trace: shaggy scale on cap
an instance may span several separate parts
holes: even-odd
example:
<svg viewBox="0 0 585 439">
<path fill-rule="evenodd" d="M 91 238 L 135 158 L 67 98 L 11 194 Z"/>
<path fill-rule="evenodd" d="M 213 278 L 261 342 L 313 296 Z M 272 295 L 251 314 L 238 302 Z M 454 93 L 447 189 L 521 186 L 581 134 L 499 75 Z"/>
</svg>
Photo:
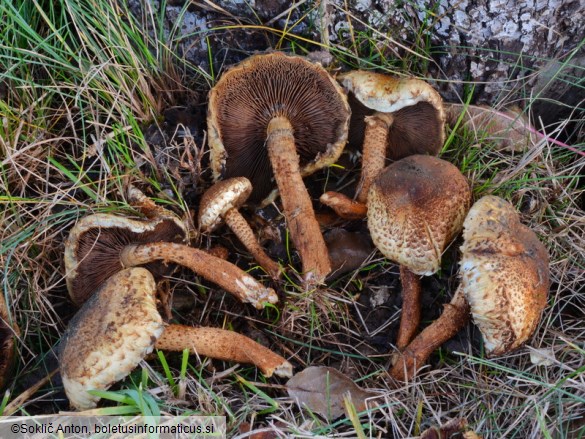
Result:
<svg viewBox="0 0 585 439">
<path fill-rule="evenodd" d="M 494 196 L 485 196 L 473 205 L 464 223 L 461 269 L 463 291 L 470 306 L 473 319 L 483 336 L 486 353 L 490 356 L 498 356 L 515 349 L 527 341 L 534 331 L 546 306 L 549 287 L 549 259 L 547 251 L 534 232 L 520 222 L 517 212 L 509 202 Z"/>
</svg>

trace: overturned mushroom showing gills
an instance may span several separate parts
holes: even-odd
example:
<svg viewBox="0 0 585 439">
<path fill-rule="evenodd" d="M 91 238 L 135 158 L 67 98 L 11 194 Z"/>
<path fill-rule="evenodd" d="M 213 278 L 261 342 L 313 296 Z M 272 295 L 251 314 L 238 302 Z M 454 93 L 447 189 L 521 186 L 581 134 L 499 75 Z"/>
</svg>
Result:
<svg viewBox="0 0 585 439">
<path fill-rule="evenodd" d="M 520 223 L 518 215 L 512 205 L 499 197 L 485 196 L 473 205 L 464 222 L 464 242 L 461 248 L 462 255 L 460 264 L 461 284 L 450 304 L 446 305 L 443 314 L 410 343 L 390 372 L 395 379 L 404 380 L 413 376 L 417 369 L 424 365 L 430 354 L 467 324 L 470 312 L 483 337 L 487 356 L 503 355 L 525 343 L 535 330 L 546 304 L 549 286 L 549 276 L 548 253 L 533 231 Z"/>
<path fill-rule="evenodd" d="M 178 351 L 188 349 L 193 353 L 218 359 L 255 364 L 265 375 L 292 376 L 292 366 L 286 360 L 265 347 L 242 335 L 229 331 L 213 328 L 197 328 L 180 325 L 165 326 L 156 308 L 155 297 L 155 282 L 151 273 L 143 268 L 137 267 L 123 270 L 110 277 L 96 293 L 90 297 L 72 320 L 62 338 L 59 350 L 59 363 L 65 391 L 73 407 L 79 411 L 95 407 L 100 398 L 90 394 L 89 390 L 105 390 L 129 374 L 152 349 Z"/>
<path fill-rule="evenodd" d="M 406 347 L 416 332 L 420 319 L 420 275 L 431 275 L 439 269 L 443 251 L 450 242 L 461 230 L 465 216 L 471 203 L 471 191 L 466 179 L 455 166 L 450 163 L 433 156 L 423 155 L 413 155 L 397 161 L 383 170 L 374 181 L 371 187 L 367 202 L 368 212 L 368 228 L 374 243 L 384 256 L 400 265 L 403 303 L 398 339 L 396 345 L 400 349 Z"/>
<path fill-rule="evenodd" d="M 266 254 L 258 242 L 251 228 L 246 220 L 240 213 L 238 209 L 245 203 L 251 193 L 252 189 L 250 181 L 244 177 L 235 177 L 217 182 L 204 193 L 200 202 L 198 221 L 200 229 L 204 232 L 213 231 L 221 225 L 223 219 L 256 260 L 273 278 L 277 279 L 281 273 L 280 266 Z"/>
<path fill-rule="evenodd" d="M 95 290 L 114 274 L 127 267 L 144 266 L 150 271 L 157 270 L 159 265 L 165 267 L 161 262 L 173 263 L 189 268 L 207 280 L 218 285 L 235 296 L 243 302 L 248 302 L 258 308 L 263 308 L 265 302 L 276 303 L 278 298 L 274 290 L 265 287 L 252 277 L 231 263 L 200 250 L 172 241 L 184 239 L 183 230 L 174 223 L 169 224 L 158 217 L 149 221 L 135 220 L 110 214 L 95 214 L 83 218 L 73 227 L 66 242 L 65 255 L 65 265 L 68 291 L 73 301 L 79 305 L 89 298 Z"/>
<path fill-rule="evenodd" d="M 415 154 L 426 154 L 437 155 L 443 145 L 445 116 L 441 96 L 427 82 L 413 78 L 400 78 L 372 72 L 357 70 L 338 76 L 338 80 L 349 93 L 352 110 L 357 116 L 352 118 L 351 129 L 364 131 L 363 144 L 362 173 L 357 193 L 357 201 L 365 203 L 373 180 L 386 165 L 386 159 L 397 160 Z M 359 105 L 362 109 L 353 111 L 354 107 Z"/>
<path fill-rule="evenodd" d="M 4 298 L 3 294 L 0 294 L 0 389 L 2 389 L 7 382 L 13 365 L 15 352 L 15 338 L 19 333 L 18 327 L 9 314 L 9 310 Z"/>
<path fill-rule="evenodd" d="M 292 240 L 300 255 L 306 282 L 310 284 L 321 283 L 331 269 L 325 244 L 313 208 L 311 200 L 301 178 L 336 161 L 345 145 L 350 113 L 345 94 L 340 87 L 321 66 L 313 64 L 300 57 L 273 53 L 251 57 L 224 73 L 210 93 L 209 99 L 208 122 L 211 163 L 216 178 L 225 177 L 246 176 L 253 184 L 252 200 L 256 201 L 267 195 L 272 188 L 272 176 L 276 181 L 281 197 L 285 216 Z"/>
</svg>

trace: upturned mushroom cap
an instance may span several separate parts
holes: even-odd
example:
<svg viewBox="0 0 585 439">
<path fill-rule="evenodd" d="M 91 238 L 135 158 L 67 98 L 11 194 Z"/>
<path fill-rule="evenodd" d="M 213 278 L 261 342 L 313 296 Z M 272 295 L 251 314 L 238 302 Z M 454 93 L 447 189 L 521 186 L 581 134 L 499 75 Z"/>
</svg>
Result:
<svg viewBox="0 0 585 439">
<path fill-rule="evenodd" d="M 383 113 L 392 113 L 393 117 L 392 127 L 388 135 L 388 144 L 392 146 L 387 152 L 388 159 L 395 160 L 414 154 L 438 154 L 444 142 L 445 113 L 441 97 L 436 90 L 424 81 L 414 78 L 402 78 L 366 71 L 358 70 L 339 75 L 337 79 L 349 93 L 349 99 L 352 109 L 350 132 L 351 143 L 358 143 L 361 148 L 365 126 L 364 117 L 376 112 Z"/>
<path fill-rule="evenodd" d="M 350 112 L 345 93 L 332 77 L 320 66 L 297 56 L 289 56 L 279 52 L 252 56 L 224 73 L 210 92 L 207 123 L 211 158 L 211 166 L 216 179 L 244 176 L 250 180 L 253 186 L 252 201 L 258 201 L 265 197 L 273 188 L 272 168 L 265 147 L 268 124 L 276 116 L 286 117 L 292 125 L 301 167 L 301 174 L 305 176 L 336 161 L 346 143 Z"/>
<path fill-rule="evenodd" d="M 109 214 L 95 214 L 81 218 L 71 230 L 65 245 L 64 259 L 65 263 L 67 287 L 71 298 L 75 304 L 79 305 L 85 302 L 110 276 L 124 268 L 120 260 L 120 251 L 130 243 L 141 244 L 156 242 L 168 242 L 181 243 L 186 240 L 187 232 L 183 223 L 177 218 L 171 215 L 157 217 L 147 221 L 135 220 Z M 164 276 L 171 269 L 160 262 L 153 262 L 144 265 L 155 277 Z"/>
<path fill-rule="evenodd" d="M 513 206 L 503 199 L 493 196 L 485 196 L 475 203 L 470 210 L 464 222 L 461 268 L 463 291 L 470 306 L 473 319 L 483 335 L 486 352 L 489 356 L 501 355 L 522 345 L 533 333 L 546 306 L 549 287 L 549 259 L 547 251 L 534 232 L 520 223 L 518 215 Z"/>
<path fill-rule="evenodd" d="M 416 275 L 430 275 L 437 271 L 440 265 L 441 256 L 446 246 L 460 231 L 471 201 L 471 192 L 466 179 L 454 165 L 433 156 L 413 155 L 395 162 L 386 168 L 378 175 L 369 191 L 367 205 L 368 226 L 374 244 L 386 257 L 406 267 Z"/>
<path fill-rule="evenodd" d="M 252 186 L 249 180 L 244 177 L 236 177 L 226 180 L 219 181 L 209 188 L 203 195 L 200 202 L 198 221 L 201 231 L 213 231 L 222 223 L 222 219 L 225 213 L 233 208 L 237 209 L 245 203 L 252 191 Z"/>
<path fill-rule="evenodd" d="M 65 391 L 73 407 L 77 409 L 88 409 L 96 406 L 99 397 L 88 394 L 88 390 L 106 390 L 113 384 L 128 375 L 153 348 L 164 329 L 162 319 L 156 308 L 155 297 L 156 286 L 152 274 L 144 268 L 124 269 L 110 277 L 95 294 L 91 296 L 71 321 L 68 328 L 63 335 L 59 349 L 59 363 Z"/>
</svg>

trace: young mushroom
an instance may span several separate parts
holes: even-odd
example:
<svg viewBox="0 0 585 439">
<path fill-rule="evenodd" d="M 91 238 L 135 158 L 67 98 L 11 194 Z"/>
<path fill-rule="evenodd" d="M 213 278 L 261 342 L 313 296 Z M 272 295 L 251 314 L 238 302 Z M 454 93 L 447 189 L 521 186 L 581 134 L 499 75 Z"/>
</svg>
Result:
<svg viewBox="0 0 585 439">
<path fill-rule="evenodd" d="M 455 166 L 450 163 L 433 156 L 423 155 L 413 155 L 400 160 L 385 168 L 376 178 L 371 186 L 367 202 L 368 210 L 368 228 L 374 243 L 384 256 L 400 265 L 403 304 L 398 337 L 396 345 L 399 350 L 406 347 L 415 334 L 420 321 L 420 275 L 431 275 L 439 269 L 443 251 L 450 242 L 460 231 L 471 201 L 471 191 L 466 179 Z"/>
<path fill-rule="evenodd" d="M 71 230 L 65 246 L 65 263 L 67 287 L 73 302 L 79 305 L 88 299 L 98 287 L 114 274 L 127 267 L 144 266 L 154 274 L 165 268 L 165 264 L 170 262 L 189 268 L 207 280 L 215 283 L 244 302 L 248 302 L 260 309 L 264 307 L 265 302 L 276 303 L 278 298 L 274 290 L 265 287 L 252 277 L 231 263 L 202 251 L 174 241 L 182 241 L 184 229 L 177 224 L 181 222 L 158 216 L 147 221 L 131 219 L 110 214 L 94 214 L 81 219 Z"/>
<path fill-rule="evenodd" d="M 209 94 L 208 129 L 212 168 L 216 178 L 246 176 L 253 184 L 252 199 L 256 201 L 267 195 L 273 187 L 272 176 L 276 180 L 291 238 L 301 257 L 305 282 L 310 285 L 321 283 L 331 269 L 326 246 L 316 219 L 311 200 L 302 178 L 336 161 L 346 142 L 350 111 L 344 91 L 323 68 L 297 56 L 287 56 L 281 52 L 250 57 L 223 74 Z"/>
<path fill-rule="evenodd" d="M 217 182 L 204 193 L 200 202 L 198 221 L 201 232 L 211 232 L 220 226 L 223 219 L 260 265 L 275 279 L 280 278 L 281 271 L 280 266 L 267 255 L 259 244 L 251 228 L 246 220 L 240 213 L 238 209 L 245 203 L 252 191 L 252 185 L 246 177 L 236 177 Z"/>
<path fill-rule="evenodd" d="M 488 357 L 502 355 L 517 348 L 527 341 L 536 328 L 546 305 L 549 286 L 549 260 L 547 250 L 532 230 L 521 224 L 517 213 L 512 205 L 499 197 L 485 196 L 472 206 L 464 222 L 462 253 L 460 264 L 461 283 L 450 304 L 446 304 L 442 315 L 411 342 L 391 369 L 390 374 L 398 380 L 404 380 L 413 376 L 417 368 L 423 366 L 432 352 L 466 325 L 471 314 L 483 337 L 485 351 Z"/>
<path fill-rule="evenodd" d="M 4 299 L 4 295 L 0 294 L 0 389 L 2 389 L 7 382 L 13 365 L 15 352 L 15 339 L 19 334 L 19 328 L 13 320 L 9 313 L 8 307 Z"/>
<path fill-rule="evenodd" d="M 59 347 L 59 362 L 64 388 L 72 406 L 78 410 L 90 409 L 97 405 L 100 397 L 90 394 L 88 390 L 106 390 L 112 385 L 126 376 L 137 366 L 144 357 L 154 349 L 177 351 L 189 349 L 191 353 L 223 360 L 255 364 L 267 378 L 273 374 L 287 377 L 292 375 L 292 365 L 287 361 L 267 348 L 240 334 L 215 328 L 197 328 L 180 325 L 165 325 L 156 307 L 155 295 L 156 285 L 153 275 L 145 268 L 136 267 L 125 269 L 113 275 L 87 301 L 70 322 Z"/>
</svg>

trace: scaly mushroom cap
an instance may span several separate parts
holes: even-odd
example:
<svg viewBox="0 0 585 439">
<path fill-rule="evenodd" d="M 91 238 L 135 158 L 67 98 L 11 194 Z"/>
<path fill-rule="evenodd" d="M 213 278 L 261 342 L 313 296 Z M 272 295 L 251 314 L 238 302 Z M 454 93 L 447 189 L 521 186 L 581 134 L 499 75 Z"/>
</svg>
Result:
<svg viewBox="0 0 585 439">
<path fill-rule="evenodd" d="M 471 192 L 466 179 L 454 165 L 433 156 L 413 155 L 395 162 L 383 170 L 374 181 L 368 195 L 368 226 L 374 243 L 384 256 L 404 266 L 414 273 L 420 275 L 431 275 L 439 269 L 442 253 L 446 246 L 460 231 L 466 214 L 470 206 Z"/>
<path fill-rule="evenodd" d="M 12 366 L 14 359 L 14 353 L 15 347 L 14 343 L 15 337 L 19 332 L 17 325 L 12 323 L 9 315 L 8 308 L 5 302 L 4 296 L 0 293 L 0 389 L 2 389 L 7 382 Z"/>
<path fill-rule="evenodd" d="M 67 287 L 71 298 L 75 304 L 80 305 L 86 301 L 110 276 L 124 268 L 120 260 L 120 252 L 129 243 L 142 244 L 153 242 L 170 242 L 181 243 L 186 240 L 187 232 L 182 222 L 177 218 L 171 215 L 158 217 L 148 221 L 134 220 L 109 214 L 95 214 L 81 218 L 71 230 L 65 245 L 64 259 L 65 263 Z M 156 278 L 169 273 L 170 268 L 158 261 L 144 265 Z"/>
<path fill-rule="evenodd" d="M 219 181 L 209 188 L 203 195 L 200 202 L 198 221 L 201 231 L 213 231 L 223 222 L 222 218 L 225 213 L 233 208 L 237 209 L 245 203 L 252 191 L 252 186 L 249 180 L 244 177 L 237 177 Z"/>
<path fill-rule="evenodd" d="M 209 94 L 208 131 L 212 169 L 216 179 L 243 176 L 250 180 L 253 187 L 252 200 L 257 201 L 265 197 L 273 188 L 271 167 L 265 147 L 268 123 L 276 116 L 285 116 L 292 125 L 303 177 L 336 161 L 346 143 L 350 111 L 345 94 L 339 85 L 322 67 L 297 56 L 288 56 L 279 52 L 268 54 L 252 56 L 224 73 Z"/>
<path fill-rule="evenodd" d="M 65 391 L 73 407 L 81 410 L 95 407 L 100 397 L 89 395 L 88 390 L 106 390 L 113 384 L 128 375 L 153 348 L 156 341 L 161 335 L 164 329 L 162 319 L 156 308 L 155 297 L 156 286 L 152 274 L 144 268 L 124 269 L 110 277 L 96 293 L 91 296 L 70 322 L 68 328 L 63 335 L 59 349 L 59 363 Z"/>
<path fill-rule="evenodd" d="M 485 196 L 475 203 L 470 210 L 465 220 L 464 225 L 461 265 L 463 291 L 470 305 L 473 319 L 483 335 L 486 352 L 489 356 L 501 355 L 520 346 L 532 335 L 546 305 L 549 286 L 549 259 L 547 251 L 534 232 L 519 222 L 518 214 L 510 203 L 496 196 Z"/>
<path fill-rule="evenodd" d="M 402 78 L 366 71 L 357 70 L 340 75 L 336 78 L 349 93 L 349 100 L 352 111 L 350 127 L 350 143 L 361 147 L 363 141 L 365 126 L 364 118 L 376 112 L 385 113 L 392 113 L 393 123 L 388 135 L 388 144 L 392 146 L 387 151 L 388 159 L 397 160 L 413 154 L 425 154 L 438 155 L 443 144 L 445 136 L 444 126 L 446 117 L 441 98 L 437 91 L 424 81 L 414 78 Z"/>
</svg>

